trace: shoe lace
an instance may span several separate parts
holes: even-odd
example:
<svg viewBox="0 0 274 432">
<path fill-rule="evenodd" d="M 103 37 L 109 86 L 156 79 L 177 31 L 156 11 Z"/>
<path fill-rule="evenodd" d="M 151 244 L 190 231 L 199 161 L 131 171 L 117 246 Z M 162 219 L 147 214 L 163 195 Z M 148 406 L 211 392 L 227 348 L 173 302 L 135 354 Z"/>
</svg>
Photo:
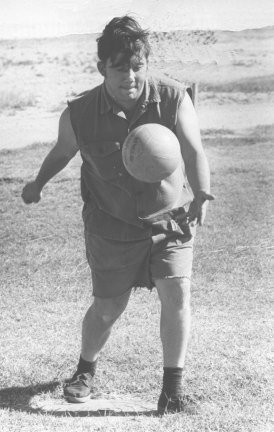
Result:
<svg viewBox="0 0 274 432">
<path fill-rule="evenodd" d="M 92 379 L 91 375 L 88 373 L 81 373 L 73 377 L 73 378 L 70 384 L 82 384 L 86 386 L 87 387 L 89 387 L 89 384 Z"/>
</svg>

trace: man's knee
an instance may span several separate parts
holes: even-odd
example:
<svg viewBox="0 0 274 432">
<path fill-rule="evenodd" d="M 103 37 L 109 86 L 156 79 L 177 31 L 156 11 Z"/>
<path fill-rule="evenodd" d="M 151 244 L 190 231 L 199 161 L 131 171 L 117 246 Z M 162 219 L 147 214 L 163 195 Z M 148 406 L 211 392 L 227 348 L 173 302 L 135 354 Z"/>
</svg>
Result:
<svg viewBox="0 0 274 432">
<path fill-rule="evenodd" d="M 102 321 L 105 324 L 110 325 L 114 323 L 118 319 L 125 309 L 128 303 L 129 295 L 122 295 L 122 296 L 111 298 L 106 298 L 94 297 L 94 301 L 92 307 L 98 319 Z"/>
<path fill-rule="evenodd" d="M 177 277 L 171 278 L 163 279 L 156 281 L 156 285 L 159 297 L 163 308 L 166 308 L 176 310 L 184 310 L 190 308 L 191 292 L 191 282 L 189 278 L 185 277 Z"/>
</svg>

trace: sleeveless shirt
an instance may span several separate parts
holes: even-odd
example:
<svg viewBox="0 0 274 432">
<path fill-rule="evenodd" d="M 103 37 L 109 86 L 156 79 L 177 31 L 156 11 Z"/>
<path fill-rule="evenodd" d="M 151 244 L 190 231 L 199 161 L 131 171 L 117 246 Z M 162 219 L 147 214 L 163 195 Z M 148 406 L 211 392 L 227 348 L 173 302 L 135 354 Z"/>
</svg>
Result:
<svg viewBox="0 0 274 432">
<path fill-rule="evenodd" d="M 108 95 L 104 83 L 88 91 L 82 93 L 73 100 L 68 102 L 70 113 L 71 122 L 79 147 L 83 163 L 81 169 L 81 192 L 84 203 L 83 215 L 88 232 L 110 239 L 125 241 L 142 239 L 151 236 L 151 229 L 143 223 L 142 218 L 159 212 L 184 206 L 192 200 L 192 194 L 186 178 L 183 159 L 176 170 L 166 179 L 157 183 L 147 183 L 141 182 L 131 177 L 124 167 L 121 154 L 123 143 L 130 131 L 138 126 L 148 123 L 158 123 L 169 128 L 175 133 L 178 110 L 186 92 L 186 86 L 168 78 L 158 78 L 154 76 L 147 79 L 141 96 L 129 121 L 125 114 Z"/>
</svg>

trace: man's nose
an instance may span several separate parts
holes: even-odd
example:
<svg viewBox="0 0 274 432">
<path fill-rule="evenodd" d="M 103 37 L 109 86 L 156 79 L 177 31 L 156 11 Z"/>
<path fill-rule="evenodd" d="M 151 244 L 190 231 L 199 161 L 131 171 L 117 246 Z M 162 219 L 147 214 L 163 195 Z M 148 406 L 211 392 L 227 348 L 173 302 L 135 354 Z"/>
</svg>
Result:
<svg viewBox="0 0 274 432">
<path fill-rule="evenodd" d="M 126 71 L 125 76 L 126 74 L 126 78 L 129 82 L 133 82 L 135 79 L 135 73 L 133 69 L 130 68 Z"/>
</svg>

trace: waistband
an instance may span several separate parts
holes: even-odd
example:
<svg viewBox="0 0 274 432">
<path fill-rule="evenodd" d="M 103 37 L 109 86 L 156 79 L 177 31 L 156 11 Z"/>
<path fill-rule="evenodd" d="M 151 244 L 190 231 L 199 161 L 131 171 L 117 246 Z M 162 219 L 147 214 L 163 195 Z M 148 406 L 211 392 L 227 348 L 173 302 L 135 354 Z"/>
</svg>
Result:
<svg viewBox="0 0 274 432">
<path fill-rule="evenodd" d="M 173 231 L 186 236 L 192 237 L 192 232 L 190 228 L 189 222 L 189 216 L 188 209 L 186 209 L 186 205 L 182 207 L 178 207 L 174 209 L 166 211 L 160 212 L 145 218 L 138 218 L 146 225 L 152 227 L 153 231 L 163 232 L 168 231 Z"/>
</svg>

